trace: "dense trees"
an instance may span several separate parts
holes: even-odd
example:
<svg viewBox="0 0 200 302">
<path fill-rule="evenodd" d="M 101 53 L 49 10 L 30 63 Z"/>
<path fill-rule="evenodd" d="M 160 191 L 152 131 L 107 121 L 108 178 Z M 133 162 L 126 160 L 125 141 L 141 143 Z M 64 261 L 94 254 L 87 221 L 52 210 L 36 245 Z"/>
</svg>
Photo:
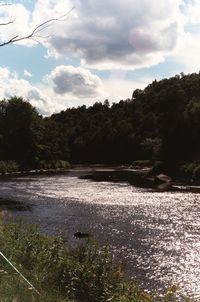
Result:
<svg viewBox="0 0 200 302">
<path fill-rule="evenodd" d="M 135 160 L 142 159 L 147 159 L 155 161 L 163 161 L 168 168 L 175 168 L 186 163 L 200 160 L 200 74 L 191 74 L 186 76 L 182 74 L 169 79 L 164 79 L 160 81 L 154 81 L 143 90 L 135 90 L 131 99 L 110 105 L 107 100 L 103 103 L 98 102 L 87 108 L 85 105 L 77 108 L 71 108 L 47 118 L 41 117 L 30 104 L 22 99 L 18 98 L 0 102 L 0 160 L 14 160 L 23 167 L 37 167 L 50 162 L 69 159 L 73 162 L 80 163 L 130 163 Z"/>
<path fill-rule="evenodd" d="M 7 101 L 4 100 L 0 102 L 0 160 L 9 163 L 9 161 L 16 161 L 22 169 L 32 168 L 36 168 L 41 166 L 45 167 L 46 162 L 50 168 L 53 161 L 68 159 L 68 151 L 66 142 L 61 135 L 63 133 L 59 130 L 59 126 L 56 122 L 42 118 L 32 106 L 29 102 L 25 101 L 21 98 L 14 97 Z"/>
<path fill-rule="evenodd" d="M 132 99 L 130 99 L 109 105 L 108 101 L 101 103 L 96 103 L 87 109 L 85 106 L 69 109 L 58 114 L 52 115 L 51 119 L 57 122 L 61 125 L 68 139 L 72 161 L 79 162 L 130 162 L 137 159 L 163 160 L 170 167 L 174 167 L 189 161 L 198 160 L 200 156 L 200 74 L 194 74 L 186 75 L 182 74 L 168 79 L 164 79 L 160 81 L 154 81 L 143 90 L 138 89 L 133 92 Z"/>
</svg>

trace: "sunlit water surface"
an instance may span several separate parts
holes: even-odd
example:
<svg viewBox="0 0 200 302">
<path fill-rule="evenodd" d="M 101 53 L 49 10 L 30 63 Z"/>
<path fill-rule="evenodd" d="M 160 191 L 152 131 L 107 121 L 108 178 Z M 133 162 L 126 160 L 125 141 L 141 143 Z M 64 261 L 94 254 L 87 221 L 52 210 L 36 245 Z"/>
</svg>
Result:
<svg viewBox="0 0 200 302">
<path fill-rule="evenodd" d="M 179 285 L 181 292 L 200 299 L 200 198 L 198 194 L 169 192 L 156 193 L 149 189 L 136 188 L 125 182 L 98 182 L 79 178 L 85 171 L 71 171 L 66 175 L 27 177 L 19 177 L 1 182 L 0 197 L 1 208 L 8 208 L 13 217 L 26 217 L 29 222 L 38 223 L 45 232 L 51 234 L 61 234 L 68 241 L 71 246 L 76 246 L 77 242 L 73 235 L 76 231 L 89 232 L 102 244 L 109 243 L 116 259 L 124 262 L 127 275 L 135 278 L 145 289 L 154 290 L 162 290 L 173 283 Z"/>
</svg>

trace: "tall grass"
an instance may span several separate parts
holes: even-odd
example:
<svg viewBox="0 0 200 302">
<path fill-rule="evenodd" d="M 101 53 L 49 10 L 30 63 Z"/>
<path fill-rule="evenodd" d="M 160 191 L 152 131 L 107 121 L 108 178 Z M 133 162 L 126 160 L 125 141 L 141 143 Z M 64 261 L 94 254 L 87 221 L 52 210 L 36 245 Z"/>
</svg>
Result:
<svg viewBox="0 0 200 302">
<path fill-rule="evenodd" d="M 176 302 L 175 287 L 170 288 L 164 297 L 159 297 L 155 295 L 151 295 L 139 289 L 138 285 L 134 282 L 125 280 L 122 265 L 114 265 L 112 257 L 107 248 L 99 248 L 95 242 L 89 240 L 82 246 L 76 249 L 72 250 L 67 249 L 61 237 L 50 238 L 40 234 L 37 226 L 27 224 L 22 221 L 15 223 L 6 224 L 1 221 L 0 228 L 0 249 L 9 259 L 34 286 L 40 292 L 40 296 L 29 286 L 24 281 L 2 257 L 0 260 L 0 302 L 14 302 L 37 302 L 116 302 Z"/>
</svg>

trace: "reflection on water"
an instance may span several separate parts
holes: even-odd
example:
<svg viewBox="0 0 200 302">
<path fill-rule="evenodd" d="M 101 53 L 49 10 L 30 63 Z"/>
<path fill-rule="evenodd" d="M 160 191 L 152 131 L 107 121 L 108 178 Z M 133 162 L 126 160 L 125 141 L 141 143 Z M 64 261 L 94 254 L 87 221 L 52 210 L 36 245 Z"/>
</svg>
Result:
<svg viewBox="0 0 200 302">
<path fill-rule="evenodd" d="M 8 199 L 3 198 L 5 199 L 0 198 L 0 211 L 6 211 L 4 210 L 15 211 L 31 211 L 31 205 L 26 204 L 26 202 L 21 202 L 16 200 Z"/>
<path fill-rule="evenodd" d="M 68 175 L 44 177 L 25 177 L 1 182 L 0 196 L 2 199 L 11 198 L 28 206 L 32 205 L 32 211 L 14 212 L 15 217 L 22 216 L 27 218 L 30 222 L 39 223 L 44 231 L 48 233 L 61 233 L 73 247 L 78 242 L 72 235 L 77 231 L 92 233 L 102 244 L 109 243 L 115 255 L 116 259 L 121 260 L 125 263 L 127 274 L 134 277 L 147 289 L 163 289 L 163 285 L 178 284 L 183 292 L 199 298 L 200 294 L 200 202 L 198 194 L 169 192 L 156 193 L 148 189 L 137 188 L 125 182 L 97 182 L 86 179 L 78 178 L 84 171 L 71 171 Z"/>
</svg>

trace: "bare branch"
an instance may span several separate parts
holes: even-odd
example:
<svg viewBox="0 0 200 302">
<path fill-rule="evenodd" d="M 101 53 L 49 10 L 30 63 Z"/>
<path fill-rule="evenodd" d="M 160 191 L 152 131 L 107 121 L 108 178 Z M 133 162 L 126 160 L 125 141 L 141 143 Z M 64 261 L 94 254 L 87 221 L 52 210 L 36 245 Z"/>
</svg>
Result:
<svg viewBox="0 0 200 302">
<path fill-rule="evenodd" d="M 0 23 L 0 26 L 4 26 L 14 23 L 15 20 L 11 20 L 9 21 L 4 23 Z M 0 6 L 10 6 L 13 4 L 9 3 L 0 3 Z"/>
<path fill-rule="evenodd" d="M 4 42 L 0 43 L 0 47 L 7 46 L 5 45 L 11 44 L 24 40 L 32 40 L 38 43 L 41 43 L 36 39 L 39 38 L 46 38 L 39 35 L 37 34 L 43 31 L 50 26 L 55 22 L 61 22 L 65 21 L 66 17 L 70 14 L 75 7 L 71 7 L 73 8 L 65 14 L 57 18 L 54 18 L 47 20 L 40 24 L 36 26 L 32 32 L 27 35 L 23 36 L 21 36 L 17 35 L 8 40 Z M 0 24 L 1 25 L 7 25 L 15 22 L 13 21 L 8 21 L 10 22 Z M 5 5 L 7 5 L 6 3 Z"/>
<path fill-rule="evenodd" d="M 9 21 L 5 23 L 0 23 L 0 26 L 5 26 L 11 24 L 13 24 L 15 20 L 10 20 L 12 21 Z"/>
</svg>

